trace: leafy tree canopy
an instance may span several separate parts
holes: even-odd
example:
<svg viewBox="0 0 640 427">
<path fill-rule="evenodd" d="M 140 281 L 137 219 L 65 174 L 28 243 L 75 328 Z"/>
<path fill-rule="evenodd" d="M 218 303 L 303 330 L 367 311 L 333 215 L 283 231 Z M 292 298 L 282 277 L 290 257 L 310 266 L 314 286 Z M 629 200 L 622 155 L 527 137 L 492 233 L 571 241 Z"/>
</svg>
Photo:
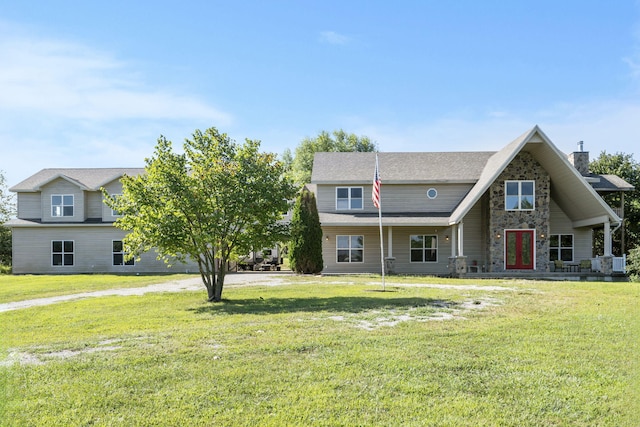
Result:
<svg viewBox="0 0 640 427">
<path fill-rule="evenodd" d="M 6 184 L 6 180 L 4 176 L 4 172 L 0 170 L 0 265 L 7 265 L 11 264 L 12 252 L 12 247 L 11 230 L 3 225 L 11 216 L 15 214 L 15 204 L 13 195 L 9 193 Z"/>
<path fill-rule="evenodd" d="M 253 247 L 267 247 L 286 238 L 287 227 L 280 221 L 295 193 L 295 189 L 285 176 L 285 168 L 274 154 L 259 152 L 259 141 L 246 140 L 244 144 L 237 144 L 215 128 L 210 128 L 203 132 L 196 130 L 191 140 L 187 139 L 183 145 L 184 154 L 174 153 L 171 142 L 163 137 L 159 137 L 153 157 L 146 160 L 145 173 L 135 177 L 124 176 L 122 180 L 123 188 L 120 196 L 109 196 L 104 189 L 107 205 L 123 214 L 114 225 L 129 232 L 123 242 L 127 252 L 134 256 L 154 248 L 166 262 L 174 258 L 183 261 L 189 258 L 196 261 L 210 301 L 220 301 L 228 262 L 235 253 L 246 253 Z"/>
<path fill-rule="evenodd" d="M 286 159 L 291 159 L 291 174 L 292 178 L 297 184 L 302 185 L 310 182 L 314 155 L 317 152 L 371 152 L 376 151 L 377 147 L 368 137 L 349 134 L 342 130 L 338 130 L 330 134 L 325 131 L 321 131 L 316 138 L 306 138 L 295 148 L 295 154 L 291 157 L 291 152 L 287 151 L 284 155 Z"/>
<path fill-rule="evenodd" d="M 0 224 L 6 222 L 15 212 L 15 204 L 13 195 L 9 192 L 6 184 L 6 180 L 3 171 L 0 171 Z"/>
<path fill-rule="evenodd" d="M 635 191 L 625 192 L 624 199 L 625 246 L 627 250 L 636 247 L 640 246 L 640 164 L 633 159 L 633 155 L 621 153 L 609 154 L 603 151 L 598 158 L 590 162 L 590 169 L 593 173 L 600 174 L 611 174 L 619 176 L 635 187 Z M 621 204 L 621 194 L 617 192 L 603 195 L 604 200 L 612 207 L 619 207 Z M 621 234 L 617 232 L 614 237 L 614 251 L 621 246 L 615 243 L 620 242 Z"/>
</svg>

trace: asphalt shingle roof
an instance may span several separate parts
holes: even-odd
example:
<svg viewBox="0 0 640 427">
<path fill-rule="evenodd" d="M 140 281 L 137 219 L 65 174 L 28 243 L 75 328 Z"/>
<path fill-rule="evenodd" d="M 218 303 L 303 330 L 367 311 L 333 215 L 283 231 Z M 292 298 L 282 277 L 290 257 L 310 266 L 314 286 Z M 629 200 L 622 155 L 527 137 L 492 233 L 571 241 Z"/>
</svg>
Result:
<svg viewBox="0 0 640 427">
<path fill-rule="evenodd" d="M 379 157 L 379 171 L 383 183 L 458 182 L 468 182 L 472 183 L 478 180 L 488 160 L 496 152 L 380 152 Z M 375 167 L 375 153 L 369 152 L 320 152 L 315 154 L 311 182 L 316 184 L 327 183 L 363 183 L 372 181 Z"/>
<path fill-rule="evenodd" d="M 10 188 L 10 191 L 17 192 L 26 192 L 39 191 L 40 187 L 57 178 L 62 177 L 90 190 L 99 190 L 100 187 L 124 175 L 136 176 L 144 172 L 144 168 L 49 168 L 40 171 Z"/>
</svg>

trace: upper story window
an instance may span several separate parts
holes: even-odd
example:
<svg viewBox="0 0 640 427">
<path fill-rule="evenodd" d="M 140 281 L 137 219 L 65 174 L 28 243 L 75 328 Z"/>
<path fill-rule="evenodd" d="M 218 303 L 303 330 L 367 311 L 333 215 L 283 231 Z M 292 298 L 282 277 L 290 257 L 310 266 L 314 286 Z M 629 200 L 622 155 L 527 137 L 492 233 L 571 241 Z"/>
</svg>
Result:
<svg viewBox="0 0 640 427">
<path fill-rule="evenodd" d="M 363 187 L 336 187 L 336 210 L 363 209 Z"/>
<path fill-rule="evenodd" d="M 114 209 L 111 209 L 111 215 L 115 217 L 116 216 L 121 216 L 122 214 L 118 211 Z M 117 198 L 121 196 L 121 194 L 115 194 L 114 193 L 113 198 L 117 200 Z"/>
<path fill-rule="evenodd" d="M 74 215 L 74 195 L 51 195 L 51 217 L 65 217 Z"/>
<path fill-rule="evenodd" d="M 505 210 L 533 210 L 535 207 L 534 181 L 505 181 Z"/>
</svg>

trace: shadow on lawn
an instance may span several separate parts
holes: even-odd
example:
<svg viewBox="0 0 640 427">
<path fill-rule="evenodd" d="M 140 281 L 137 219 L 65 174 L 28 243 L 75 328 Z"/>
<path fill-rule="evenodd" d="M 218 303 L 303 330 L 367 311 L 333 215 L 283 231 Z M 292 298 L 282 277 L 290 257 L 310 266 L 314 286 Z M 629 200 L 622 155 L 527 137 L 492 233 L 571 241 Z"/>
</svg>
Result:
<svg viewBox="0 0 640 427">
<path fill-rule="evenodd" d="M 426 298 L 396 298 L 386 299 L 366 297 L 330 297 L 326 298 L 268 298 L 228 300 L 224 299 L 221 303 L 210 304 L 189 310 L 200 314 L 207 313 L 214 314 L 218 313 L 237 314 L 268 314 L 298 312 L 342 312 L 355 313 L 373 310 L 385 310 L 419 308 L 430 308 L 438 310 L 447 309 L 453 309 L 459 306 L 459 303 L 449 300 Z"/>
</svg>

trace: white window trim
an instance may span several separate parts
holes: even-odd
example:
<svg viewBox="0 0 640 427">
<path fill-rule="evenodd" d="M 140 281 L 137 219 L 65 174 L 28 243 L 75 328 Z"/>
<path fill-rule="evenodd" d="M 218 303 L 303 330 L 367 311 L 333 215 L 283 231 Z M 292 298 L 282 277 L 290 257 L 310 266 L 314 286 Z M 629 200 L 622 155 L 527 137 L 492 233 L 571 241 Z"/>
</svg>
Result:
<svg viewBox="0 0 640 427">
<path fill-rule="evenodd" d="M 364 187 L 358 186 L 340 186 L 336 187 L 335 194 L 335 209 L 340 211 L 353 210 L 364 210 Z M 338 189 L 348 189 L 348 199 L 347 197 L 349 208 L 338 208 Z M 361 208 L 352 208 L 352 203 L 351 190 L 358 187 L 361 191 L 362 196 L 361 203 Z"/>
<path fill-rule="evenodd" d="M 114 240 L 116 239 L 112 240 L 111 251 L 111 260 L 112 266 L 117 267 L 119 266 L 124 267 L 128 267 L 135 266 L 135 260 L 133 257 L 131 261 L 132 263 L 128 265 L 126 260 L 125 262 L 125 257 L 128 253 L 124 251 L 124 247 L 123 242 L 122 240 Z M 114 255 L 115 255 L 118 254 L 122 255 L 123 259 L 123 263 L 121 264 L 115 264 L 114 261 Z M 113 246 L 115 242 L 120 242 L 122 246 L 122 250 L 121 252 L 117 252 L 113 250 Z"/>
<path fill-rule="evenodd" d="M 409 236 L 409 259 L 410 263 L 421 264 L 431 264 L 438 263 L 439 253 L 439 240 L 437 234 L 414 234 Z M 418 250 L 418 248 L 412 248 L 411 245 L 412 240 L 411 239 L 412 236 L 423 236 L 423 246 L 422 251 L 423 257 L 423 261 L 413 261 L 411 255 L 411 250 Z M 436 237 L 436 248 L 424 248 L 424 237 Z M 424 250 L 435 250 L 436 256 L 436 261 L 424 261 Z"/>
<path fill-rule="evenodd" d="M 364 243 L 364 235 L 336 235 L 336 264 L 349 264 L 353 263 L 360 264 L 364 263 L 365 244 Z M 362 237 L 362 248 L 351 248 L 351 237 Z M 349 261 L 339 261 L 338 256 L 338 250 L 349 250 Z M 351 252 L 353 250 L 362 250 L 362 261 L 352 261 Z M 349 244 L 348 248 L 338 247 L 339 237 L 348 237 Z"/>
<path fill-rule="evenodd" d="M 50 244 L 51 254 L 51 266 L 56 268 L 61 267 L 75 267 L 75 240 L 54 239 L 56 240 L 51 240 Z M 67 265 L 64 264 L 64 254 L 73 254 L 73 264 Z M 62 252 L 53 252 L 53 242 L 62 242 Z M 65 242 L 72 242 L 73 246 L 73 252 L 64 252 L 64 246 Z M 58 265 L 54 264 L 53 259 L 54 254 L 60 254 L 62 257 L 62 264 Z"/>
<path fill-rule="evenodd" d="M 113 209 L 111 209 L 111 216 L 116 217 L 120 217 L 123 215 L 117 211 Z M 112 196 L 116 201 L 117 199 L 117 198 L 121 196 L 121 194 L 113 194 Z"/>
<path fill-rule="evenodd" d="M 505 211 L 534 211 L 536 207 L 535 201 L 536 197 L 535 193 L 536 191 L 535 180 L 504 180 L 504 195 Z M 507 183 L 518 183 L 518 201 L 519 207 L 515 209 L 509 208 L 507 206 L 507 196 L 508 198 L 507 189 Z M 522 200 L 522 183 L 533 183 L 532 208 L 528 209 L 521 208 Z"/>
<path fill-rule="evenodd" d="M 567 262 L 574 262 L 575 258 L 575 235 L 572 233 L 551 233 L 548 237 L 557 236 L 558 238 L 558 246 L 551 246 L 549 241 L 549 254 L 553 250 L 558 251 L 558 259 L 562 259 L 561 255 L 562 253 L 562 249 L 571 249 L 572 256 L 572 260 L 564 260 Z M 572 246 L 570 247 L 562 246 L 561 244 L 562 240 L 562 236 L 572 236 Z"/>
<path fill-rule="evenodd" d="M 75 194 L 51 194 L 51 217 L 59 218 L 64 217 L 73 217 L 75 214 Z M 64 215 L 64 206 L 71 206 L 73 211 L 73 215 Z M 64 205 L 64 198 L 69 196 L 72 198 L 72 205 Z M 61 215 L 54 215 L 54 207 L 58 206 L 61 208 Z M 59 205 L 53 203 L 53 197 L 61 197 L 61 204 Z"/>
</svg>

